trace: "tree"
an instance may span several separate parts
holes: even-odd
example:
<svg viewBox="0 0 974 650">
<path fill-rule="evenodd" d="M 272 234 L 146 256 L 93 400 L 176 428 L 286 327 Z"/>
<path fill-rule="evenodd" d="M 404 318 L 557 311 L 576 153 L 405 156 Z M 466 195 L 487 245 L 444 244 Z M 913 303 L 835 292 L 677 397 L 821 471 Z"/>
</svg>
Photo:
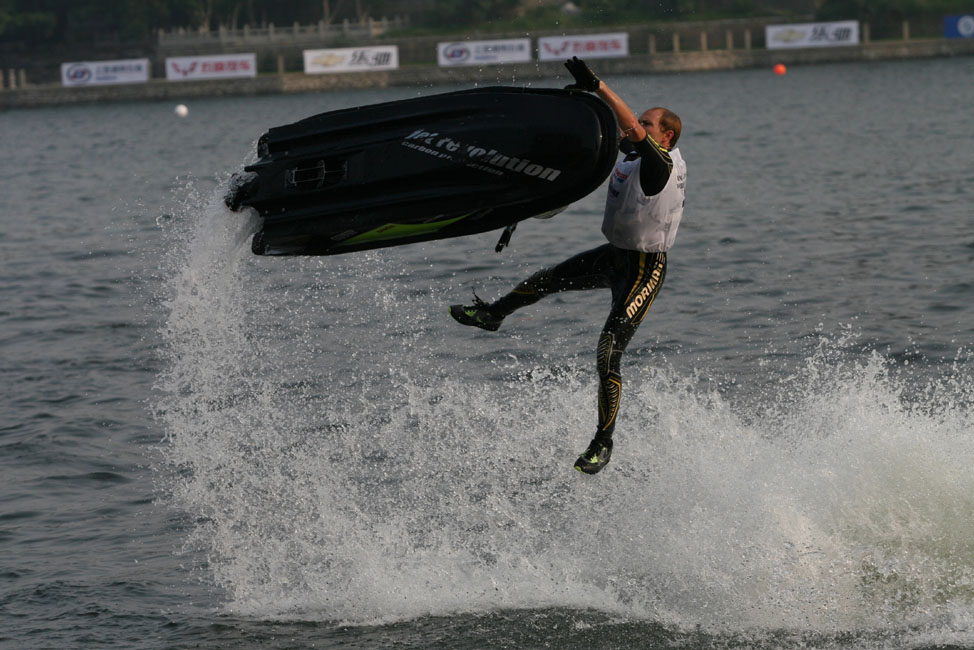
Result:
<svg viewBox="0 0 974 650">
<path fill-rule="evenodd" d="M 432 22 L 440 26 L 470 26 L 511 17 L 520 5 L 520 0 L 435 0 Z"/>
<path fill-rule="evenodd" d="M 26 3 L 13 0 L 0 0 L 0 35 L 6 40 L 40 42 L 47 41 L 53 37 L 57 26 L 57 17 L 55 13 L 45 10 L 37 3 Z"/>
</svg>

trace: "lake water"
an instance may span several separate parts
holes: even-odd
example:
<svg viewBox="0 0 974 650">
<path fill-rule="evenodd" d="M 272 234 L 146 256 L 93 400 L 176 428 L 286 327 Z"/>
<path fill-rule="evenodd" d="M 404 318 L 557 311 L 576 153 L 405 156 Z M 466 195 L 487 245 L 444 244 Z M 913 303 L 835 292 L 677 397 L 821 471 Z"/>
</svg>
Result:
<svg viewBox="0 0 974 650">
<path fill-rule="evenodd" d="M 974 60 L 959 59 L 796 67 L 782 78 L 760 70 L 607 79 L 636 109 L 662 104 L 680 113 L 686 126 L 679 146 L 688 164 L 687 208 L 664 288 L 623 359 L 624 392 L 613 461 L 598 477 L 581 476 L 570 467 L 595 425 L 594 347 L 608 304 L 608 292 L 560 294 L 511 316 L 496 334 L 457 326 L 445 309 L 477 292 L 492 299 L 534 270 L 599 243 L 603 189 L 553 219 L 524 222 L 505 253 L 493 253 L 497 233 L 337 257 L 260 259 L 249 252 L 250 220 L 222 208 L 220 187 L 252 156 L 255 139 L 268 127 L 338 108 L 452 90 L 426 87 L 290 96 L 194 100 L 181 120 L 168 102 L 51 108 L 0 114 L 3 142 L 0 247 L 0 646 L 14 648 L 789 648 L 974 647 L 974 125 Z"/>
</svg>

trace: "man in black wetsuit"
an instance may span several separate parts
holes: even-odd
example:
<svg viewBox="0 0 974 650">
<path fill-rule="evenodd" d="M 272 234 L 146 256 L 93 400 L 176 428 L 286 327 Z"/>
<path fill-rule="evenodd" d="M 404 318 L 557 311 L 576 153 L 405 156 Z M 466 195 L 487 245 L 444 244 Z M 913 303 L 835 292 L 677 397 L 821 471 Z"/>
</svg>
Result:
<svg viewBox="0 0 974 650">
<path fill-rule="evenodd" d="M 676 144 L 682 129 L 680 118 L 665 108 L 650 108 L 637 118 L 623 100 L 593 73 L 583 61 L 573 57 L 565 64 L 577 82 L 569 87 L 596 93 L 615 113 L 624 139 L 622 149 L 631 151 L 616 165 L 610 179 L 602 230 L 609 243 L 579 254 L 553 267 L 540 270 L 495 302 L 487 303 L 476 297 L 473 305 L 452 305 L 450 315 L 462 324 L 495 332 L 507 315 L 550 294 L 563 291 L 608 288 L 612 290 L 612 305 L 597 345 L 598 395 L 598 426 L 593 440 L 575 463 L 575 470 L 594 475 L 608 463 L 612 448 L 612 438 L 621 396 L 621 355 L 648 311 L 664 280 L 666 265 L 666 252 L 673 244 L 683 211 L 686 167 Z"/>
</svg>

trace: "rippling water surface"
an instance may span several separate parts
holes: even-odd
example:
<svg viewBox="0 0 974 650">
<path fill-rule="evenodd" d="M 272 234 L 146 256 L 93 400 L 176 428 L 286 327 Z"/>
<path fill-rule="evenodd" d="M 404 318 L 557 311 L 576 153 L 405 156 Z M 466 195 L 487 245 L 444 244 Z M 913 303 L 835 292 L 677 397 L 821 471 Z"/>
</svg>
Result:
<svg viewBox="0 0 974 650">
<path fill-rule="evenodd" d="M 687 208 L 664 288 L 624 358 L 624 398 L 613 463 L 595 478 L 570 469 L 595 425 L 594 345 L 608 304 L 608 293 L 561 294 L 511 316 L 497 334 L 459 327 L 446 316 L 446 304 L 468 300 L 471 288 L 492 299 L 536 268 L 600 243 L 601 190 L 552 220 L 522 223 L 508 251 L 493 253 L 497 233 L 339 257 L 267 259 L 249 253 L 250 221 L 221 207 L 220 187 L 250 156 L 263 129 L 326 110 L 450 90 L 423 88 L 193 101 L 188 118 L 176 118 L 169 104 L 119 104 L 3 113 L 0 310 L 0 643 L 19 648 L 361 647 L 456 648 L 832 647 L 859 648 L 974 647 L 974 376 L 970 348 L 974 332 L 974 65 L 962 59 L 797 68 L 778 78 L 763 70 L 608 79 L 636 107 L 664 104 L 684 117 L 681 148 L 689 168 Z"/>
</svg>

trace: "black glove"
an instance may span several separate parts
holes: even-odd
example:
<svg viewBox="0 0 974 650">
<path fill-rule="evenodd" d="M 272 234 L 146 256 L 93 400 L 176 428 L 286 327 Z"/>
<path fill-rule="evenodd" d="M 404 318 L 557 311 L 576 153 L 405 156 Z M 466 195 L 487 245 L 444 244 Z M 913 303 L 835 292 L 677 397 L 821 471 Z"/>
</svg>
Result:
<svg viewBox="0 0 974 650">
<path fill-rule="evenodd" d="M 566 88 L 584 90 L 590 92 L 594 92 L 599 88 L 600 80 L 592 71 L 584 61 L 573 56 L 572 59 L 566 61 L 565 66 L 575 79 L 576 83 Z"/>
</svg>

